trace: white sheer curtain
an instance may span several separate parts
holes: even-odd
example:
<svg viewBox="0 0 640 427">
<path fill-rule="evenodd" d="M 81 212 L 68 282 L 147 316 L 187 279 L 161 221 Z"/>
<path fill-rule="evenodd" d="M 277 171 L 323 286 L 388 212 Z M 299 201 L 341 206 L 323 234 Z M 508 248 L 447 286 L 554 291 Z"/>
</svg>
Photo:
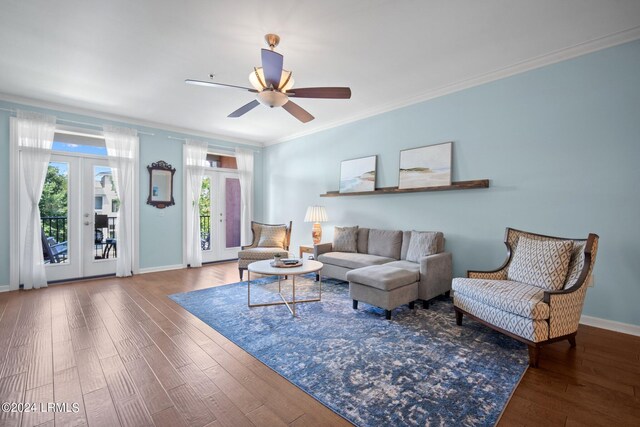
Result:
<svg viewBox="0 0 640 427">
<path fill-rule="evenodd" d="M 186 227 L 186 263 L 192 267 L 200 267 L 202 264 L 202 256 L 200 226 L 200 219 L 199 202 L 201 191 L 208 146 L 206 142 L 189 139 L 187 139 L 183 150 L 184 168 L 187 198 L 186 199 L 187 206 Z"/>
<path fill-rule="evenodd" d="M 20 151 L 20 209 L 19 232 L 21 249 L 19 266 L 20 276 L 20 281 L 25 289 L 47 287 L 46 273 L 44 264 L 41 234 L 41 219 L 39 209 L 39 203 L 42 192 L 50 158 L 56 123 L 55 117 L 33 112 L 18 111 L 16 119 L 11 118 L 11 141 Z"/>
<path fill-rule="evenodd" d="M 238 169 L 241 192 L 241 245 L 250 245 L 252 236 L 251 229 L 251 223 L 253 212 L 253 174 L 254 164 L 253 151 L 251 150 L 237 147 L 235 151 Z"/>
<path fill-rule="evenodd" d="M 139 140 L 135 129 L 104 125 L 104 134 L 109 162 L 112 169 L 116 191 L 120 200 L 120 204 L 116 228 L 117 248 L 116 273 L 118 277 L 132 276 L 134 248 L 134 223 L 133 218 L 134 196 L 134 175 L 137 158 Z"/>
</svg>

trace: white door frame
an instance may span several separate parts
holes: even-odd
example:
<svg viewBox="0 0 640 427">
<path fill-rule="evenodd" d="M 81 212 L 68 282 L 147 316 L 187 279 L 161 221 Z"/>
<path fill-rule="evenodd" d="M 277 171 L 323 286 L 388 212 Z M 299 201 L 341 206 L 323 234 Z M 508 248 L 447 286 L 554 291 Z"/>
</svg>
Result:
<svg viewBox="0 0 640 427">
<path fill-rule="evenodd" d="M 20 210 L 20 190 L 19 147 L 14 144 L 13 135 L 10 134 L 9 149 L 9 230 L 9 290 L 19 290 L 20 279 L 19 275 L 20 249 L 19 232 Z M 139 207 L 140 203 L 139 192 L 139 144 L 136 144 L 136 157 L 138 161 L 134 164 L 133 207 L 133 226 L 134 250 L 132 256 L 132 266 L 134 275 L 139 273 Z M 89 138 L 95 138 L 95 134 L 87 133 L 87 129 L 64 126 L 64 130 L 57 128 L 55 133 L 72 133 L 79 136 L 85 136 Z M 78 157 L 97 157 L 103 159 L 108 159 L 102 156 L 92 156 L 84 154 L 52 151 L 52 154 L 60 154 Z M 13 131 L 14 125 L 10 124 L 10 133 Z M 11 117 L 10 122 L 17 118 Z"/>
<path fill-rule="evenodd" d="M 226 174 L 239 175 L 238 169 L 220 168 L 215 168 L 205 167 L 204 177 L 216 175 L 216 181 L 220 182 L 221 178 Z M 188 231 L 186 217 L 190 214 L 188 205 L 185 201 L 183 208 L 183 218 L 185 218 L 183 222 L 183 266 L 185 269 L 188 265 L 186 257 L 186 252 L 187 242 L 186 238 Z M 213 239 L 210 239 L 210 250 L 214 251 L 217 255 L 221 253 L 223 242 L 218 241 L 214 242 Z M 213 234 L 213 229 L 215 226 L 216 231 L 219 231 L 219 221 L 214 221 L 213 212 L 210 221 L 210 226 L 212 230 L 210 233 L 211 236 L 219 236 L 219 232 Z M 229 259 L 237 258 L 237 252 L 236 255 L 230 258 L 217 256 L 211 261 L 203 259 L 203 263 L 214 262 Z M 187 180 L 183 178 L 183 194 L 187 195 Z M 213 190 L 213 185 L 211 187 Z"/>
</svg>

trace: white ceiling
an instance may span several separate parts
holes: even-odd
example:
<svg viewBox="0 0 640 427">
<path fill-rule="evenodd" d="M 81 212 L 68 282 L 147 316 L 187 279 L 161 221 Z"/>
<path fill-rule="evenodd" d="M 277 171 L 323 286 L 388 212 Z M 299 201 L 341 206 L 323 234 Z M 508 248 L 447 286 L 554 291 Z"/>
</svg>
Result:
<svg viewBox="0 0 640 427">
<path fill-rule="evenodd" d="M 262 143 L 273 143 L 419 101 L 450 91 L 577 54 L 640 37 L 640 1 L 636 0 L 310 0 L 264 1 L 162 0 L 2 0 L 0 19 L 0 93 L 158 124 L 165 127 L 190 129 L 199 133 Z M 253 99 L 249 92 L 184 85 L 184 78 L 207 79 L 209 72 L 216 73 L 216 81 L 249 87 L 247 77 L 253 66 L 259 66 L 264 33 L 274 32 L 282 36 L 277 51 L 284 55 L 284 67 L 293 71 L 297 87 L 332 86 L 351 86 L 353 95 L 351 100 L 300 99 L 296 102 L 317 118 L 303 125 L 283 110 L 260 106 L 238 119 L 228 119 L 226 115 Z"/>
</svg>

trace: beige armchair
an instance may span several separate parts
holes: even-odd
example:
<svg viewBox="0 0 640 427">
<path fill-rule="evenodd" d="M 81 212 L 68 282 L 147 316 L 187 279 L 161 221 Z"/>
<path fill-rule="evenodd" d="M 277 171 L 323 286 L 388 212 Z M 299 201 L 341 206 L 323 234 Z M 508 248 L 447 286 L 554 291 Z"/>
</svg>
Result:
<svg viewBox="0 0 640 427">
<path fill-rule="evenodd" d="M 454 304 L 457 325 L 462 325 L 462 319 L 465 314 L 481 323 L 528 345 L 530 366 L 537 367 L 539 351 L 542 345 L 567 339 L 572 347 L 576 345 L 575 340 L 589 279 L 595 262 L 599 236 L 590 233 L 587 239 L 569 239 L 541 235 L 507 228 L 504 242 L 507 248 L 507 259 L 499 269 L 492 271 L 468 271 L 468 278 L 453 278 Z"/>
<path fill-rule="evenodd" d="M 238 254 L 238 264 L 240 280 L 243 280 L 243 271 L 246 270 L 249 264 L 254 262 L 273 258 L 277 253 L 284 257 L 289 257 L 289 247 L 291 234 L 292 222 L 290 221 L 288 225 L 284 224 L 265 224 L 253 221 L 251 221 L 251 228 L 253 236 L 252 243 L 247 246 L 242 246 Z"/>
</svg>

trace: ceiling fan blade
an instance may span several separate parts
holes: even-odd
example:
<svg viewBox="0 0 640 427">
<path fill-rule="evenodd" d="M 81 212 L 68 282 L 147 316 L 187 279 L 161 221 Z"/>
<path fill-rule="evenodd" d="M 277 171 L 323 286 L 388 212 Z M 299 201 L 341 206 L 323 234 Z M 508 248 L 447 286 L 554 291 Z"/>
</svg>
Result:
<svg viewBox="0 0 640 427">
<path fill-rule="evenodd" d="M 203 86 L 208 87 L 233 88 L 245 90 L 250 92 L 257 93 L 256 89 L 239 86 L 227 84 L 218 83 L 209 81 L 203 81 L 190 79 L 186 79 L 185 82 L 187 84 Z"/>
<path fill-rule="evenodd" d="M 314 119 L 314 116 L 313 116 L 297 104 L 290 100 L 281 107 L 283 108 L 296 118 L 302 122 L 306 123 Z"/>
<path fill-rule="evenodd" d="M 351 95 L 351 90 L 347 87 L 320 87 L 316 88 L 295 88 L 290 90 L 286 93 L 289 97 L 308 98 L 319 98 L 342 99 L 350 99 Z"/>
<path fill-rule="evenodd" d="M 235 111 L 228 115 L 228 117 L 233 118 L 235 118 L 240 117 L 260 104 L 257 100 L 253 100 Z"/>
<path fill-rule="evenodd" d="M 279 87 L 283 66 L 283 55 L 268 49 L 262 49 L 261 57 L 263 70 L 267 87 L 272 86 L 276 89 Z"/>
</svg>

